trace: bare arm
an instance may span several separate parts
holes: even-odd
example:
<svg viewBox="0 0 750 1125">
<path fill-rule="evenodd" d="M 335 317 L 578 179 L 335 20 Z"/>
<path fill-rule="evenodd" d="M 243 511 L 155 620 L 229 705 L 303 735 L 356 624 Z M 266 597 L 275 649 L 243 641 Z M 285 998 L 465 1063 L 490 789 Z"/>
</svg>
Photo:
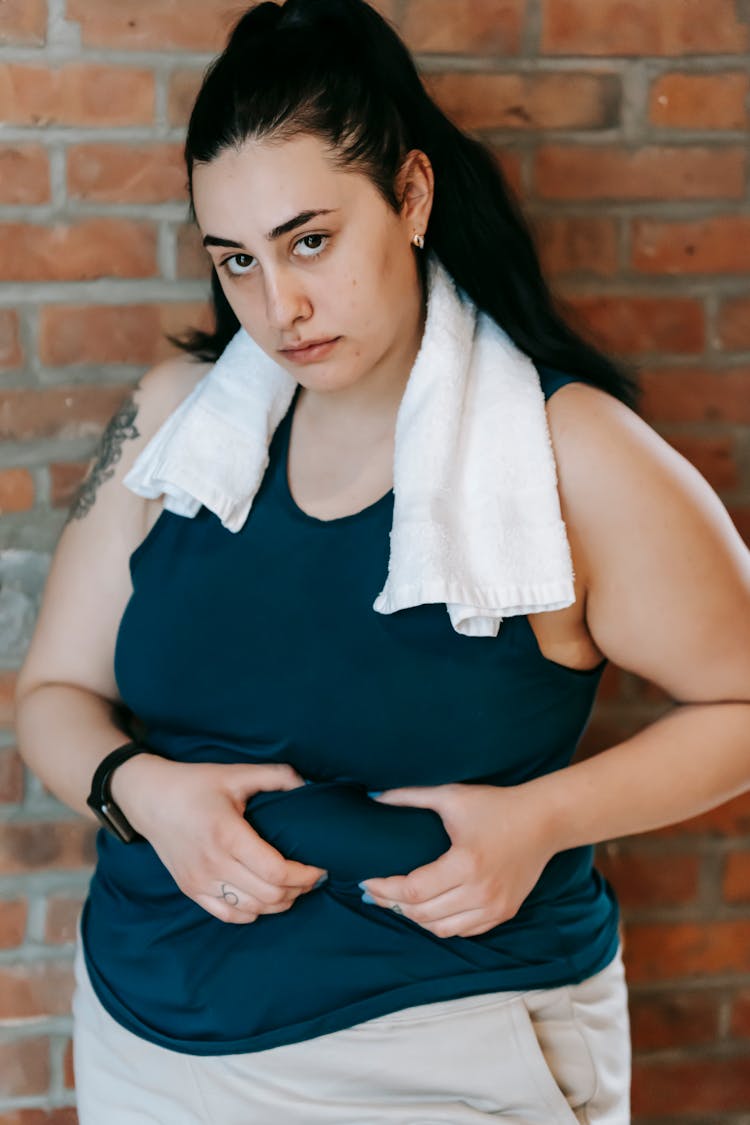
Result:
<svg viewBox="0 0 750 1125">
<path fill-rule="evenodd" d="M 365 885 L 376 906 L 400 904 L 405 915 L 440 937 L 479 935 L 515 916 L 556 853 L 678 822 L 723 802 L 750 787 L 750 555 L 719 499 L 699 473 L 636 414 L 603 391 L 576 382 L 557 391 L 547 407 L 566 522 L 583 554 L 587 581 L 586 620 L 595 645 L 618 665 L 656 684 L 677 702 L 676 709 L 630 738 L 581 762 L 511 787 L 456 785 L 390 790 L 377 799 L 393 804 L 434 808 L 440 813 L 451 838 L 451 848 L 434 862 L 401 877 L 367 879 Z"/>
<path fill-rule="evenodd" d="M 112 701 L 71 684 L 44 683 L 27 691 L 18 699 L 16 723 L 20 752 L 26 763 L 56 797 L 77 812 L 98 824 L 97 818 L 85 803 L 96 767 L 108 753 L 129 740 L 130 736 L 123 724 L 119 724 Z"/>
<path fill-rule="evenodd" d="M 36 627 L 18 682 L 16 721 L 21 756 L 52 793 L 81 814 L 95 820 L 85 803 L 96 766 L 108 752 L 129 739 L 122 722 L 124 712 L 114 676 L 114 654 L 119 622 L 132 591 L 128 557 L 145 536 L 155 508 L 124 486 L 123 479 L 141 449 L 196 382 L 202 369 L 183 360 L 159 366 L 147 375 L 111 421 L 63 531 L 52 562 Z M 171 762 L 157 755 L 141 754 L 120 765 L 113 775 L 112 794 L 133 826 L 151 845 L 182 891 L 209 912 L 226 922 L 253 922 L 259 914 L 287 910 L 300 893 L 310 890 L 322 869 L 288 860 L 259 836 L 242 817 L 248 797 L 261 790 L 281 790 L 303 786 L 303 779 L 288 764 L 227 764 Z M 233 887 L 230 898 L 223 897 L 226 885 Z"/>
<path fill-rule="evenodd" d="M 108 424 L 73 503 L 53 557 L 34 634 L 19 675 L 16 693 L 16 727 L 22 758 L 53 794 L 83 816 L 96 819 L 85 803 L 94 769 L 106 754 L 129 738 L 114 677 L 114 646 L 118 623 L 131 592 L 128 557 L 148 531 L 149 502 L 129 491 L 121 480 L 179 398 L 192 388 L 201 370 L 187 368 L 184 361 L 172 361 L 149 372 L 126 398 Z"/>
<path fill-rule="evenodd" d="M 590 580 L 586 610 L 588 626 L 597 645 L 618 665 L 660 686 L 679 706 L 631 738 L 591 758 L 528 784 L 537 806 L 546 809 L 557 850 L 642 832 L 694 816 L 743 792 L 750 786 L 750 554 L 715 493 L 696 469 L 639 418 L 605 393 L 578 383 L 559 392 L 550 404 L 551 427 L 566 510 L 585 549 Z"/>
</svg>

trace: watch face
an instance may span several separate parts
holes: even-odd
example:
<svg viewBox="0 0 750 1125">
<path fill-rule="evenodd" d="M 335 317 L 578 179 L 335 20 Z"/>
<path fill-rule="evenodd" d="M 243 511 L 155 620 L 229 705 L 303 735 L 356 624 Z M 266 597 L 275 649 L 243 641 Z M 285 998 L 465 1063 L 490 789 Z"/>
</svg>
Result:
<svg viewBox="0 0 750 1125">
<path fill-rule="evenodd" d="M 114 802 L 103 802 L 101 806 L 89 801 L 88 803 L 103 826 L 125 843 L 129 843 L 144 839 L 132 827 Z"/>
</svg>

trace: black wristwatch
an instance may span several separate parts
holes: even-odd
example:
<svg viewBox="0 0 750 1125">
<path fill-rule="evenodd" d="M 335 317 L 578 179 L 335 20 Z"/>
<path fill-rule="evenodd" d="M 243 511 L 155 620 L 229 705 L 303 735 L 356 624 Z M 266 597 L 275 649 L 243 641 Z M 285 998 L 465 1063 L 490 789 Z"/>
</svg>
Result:
<svg viewBox="0 0 750 1125">
<path fill-rule="evenodd" d="M 86 802 L 98 818 L 101 824 L 126 844 L 144 840 L 143 836 L 136 832 L 112 797 L 110 791 L 111 775 L 120 764 L 137 754 L 142 752 L 157 753 L 143 741 L 130 741 L 110 752 L 100 763 L 93 776 L 91 790 Z"/>
</svg>

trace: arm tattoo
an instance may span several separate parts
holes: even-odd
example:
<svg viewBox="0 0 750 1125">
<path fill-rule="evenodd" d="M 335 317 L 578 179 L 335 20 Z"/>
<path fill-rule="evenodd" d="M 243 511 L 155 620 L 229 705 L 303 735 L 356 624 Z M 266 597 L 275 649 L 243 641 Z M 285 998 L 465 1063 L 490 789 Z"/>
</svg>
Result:
<svg viewBox="0 0 750 1125">
<path fill-rule="evenodd" d="M 95 454 L 95 463 L 79 488 L 66 519 L 66 525 L 73 519 L 82 519 L 93 506 L 99 486 L 114 474 L 113 465 L 121 458 L 123 441 L 141 436 L 135 424 L 138 408 L 134 400 L 134 389 L 107 425 Z"/>
</svg>

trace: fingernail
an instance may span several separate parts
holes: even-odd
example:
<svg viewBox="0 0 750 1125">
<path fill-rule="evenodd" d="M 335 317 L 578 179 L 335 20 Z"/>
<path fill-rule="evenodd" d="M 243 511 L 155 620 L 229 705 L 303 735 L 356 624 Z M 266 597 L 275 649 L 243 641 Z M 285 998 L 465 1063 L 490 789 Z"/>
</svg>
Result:
<svg viewBox="0 0 750 1125">
<path fill-rule="evenodd" d="M 362 902 L 369 904 L 376 904 L 374 898 L 366 892 L 361 895 Z"/>
<path fill-rule="evenodd" d="M 368 794 L 367 794 L 370 798 L 374 799 L 380 796 L 385 791 L 368 791 Z"/>
<path fill-rule="evenodd" d="M 368 890 L 367 886 L 365 881 L 362 881 L 357 884 L 360 889 L 367 892 Z"/>
<path fill-rule="evenodd" d="M 326 882 L 328 878 L 328 874 L 324 873 L 314 884 L 311 889 L 316 889 L 322 885 Z"/>
</svg>

